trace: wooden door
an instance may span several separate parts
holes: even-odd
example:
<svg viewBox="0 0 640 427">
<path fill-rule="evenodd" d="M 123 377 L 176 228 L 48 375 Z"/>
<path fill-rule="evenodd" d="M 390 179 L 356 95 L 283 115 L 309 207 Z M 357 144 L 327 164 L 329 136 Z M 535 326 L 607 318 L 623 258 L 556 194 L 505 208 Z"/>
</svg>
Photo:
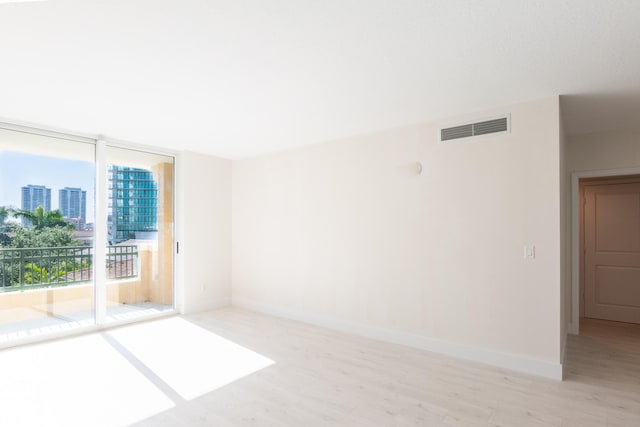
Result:
<svg viewBox="0 0 640 427">
<path fill-rule="evenodd" d="M 596 185 L 584 186 L 584 241 L 585 317 L 635 323 L 640 324 L 640 182 Z"/>
</svg>

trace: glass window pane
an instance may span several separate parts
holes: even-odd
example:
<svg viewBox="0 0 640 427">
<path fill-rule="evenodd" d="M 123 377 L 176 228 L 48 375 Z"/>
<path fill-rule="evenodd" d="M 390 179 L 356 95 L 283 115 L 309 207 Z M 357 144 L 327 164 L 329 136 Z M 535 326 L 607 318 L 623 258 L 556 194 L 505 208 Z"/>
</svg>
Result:
<svg viewBox="0 0 640 427">
<path fill-rule="evenodd" d="M 107 187 L 109 208 L 107 230 L 108 239 L 107 258 L 107 322 L 173 309 L 173 185 L 174 163 L 173 157 L 114 147 L 107 147 L 108 181 Z"/>
<path fill-rule="evenodd" d="M 95 169 L 95 145 L 16 131 L 0 129 L 0 343 L 6 340 L 65 329 L 75 325 L 94 324 L 93 244 Z"/>
</svg>

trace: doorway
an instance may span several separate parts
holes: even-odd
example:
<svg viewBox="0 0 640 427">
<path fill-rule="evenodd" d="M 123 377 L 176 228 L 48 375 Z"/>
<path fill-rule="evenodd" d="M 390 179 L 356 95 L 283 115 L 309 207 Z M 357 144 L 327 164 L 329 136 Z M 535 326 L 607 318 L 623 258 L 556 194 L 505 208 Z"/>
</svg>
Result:
<svg viewBox="0 0 640 427">
<path fill-rule="evenodd" d="M 628 175 L 624 176 L 585 178 L 579 180 L 580 206 L 580 318 L 597 319 L 640 324 L 640 175 Z"/>
</svg>

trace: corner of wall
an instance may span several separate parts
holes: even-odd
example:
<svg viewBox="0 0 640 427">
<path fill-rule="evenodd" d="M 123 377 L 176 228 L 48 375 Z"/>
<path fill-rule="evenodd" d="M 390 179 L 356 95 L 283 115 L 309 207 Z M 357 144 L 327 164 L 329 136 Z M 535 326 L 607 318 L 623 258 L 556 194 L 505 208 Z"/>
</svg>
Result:
<svg viewBox="0 0 640 427">
<path fill-rule="evenodd" d="M 231 301 L 231 160 L 193 152 L 183 151 L 178 158 L 177 177 L 178 193 L 176 238 L 180 245 L 180 250 L 176 257 L 178 269 L 177 276 L 176 304 L 180 313 L 188 313 L 209 310 L 230 305 Z"/>
<path fill-rule="evenodd" d="M 571 328 L 571 314 L 572 298 L 571 243 L 571 179 L 568 173 L 566 150 L 566 136 L 563 118 L 562 104 L 559 96 L 558 100 L 559 110 L 559 174 L 560 196 L 560 285 L 559 293 L 560 303 L 560 360 L 563 364 L 568 332 Z"/>
</svg>

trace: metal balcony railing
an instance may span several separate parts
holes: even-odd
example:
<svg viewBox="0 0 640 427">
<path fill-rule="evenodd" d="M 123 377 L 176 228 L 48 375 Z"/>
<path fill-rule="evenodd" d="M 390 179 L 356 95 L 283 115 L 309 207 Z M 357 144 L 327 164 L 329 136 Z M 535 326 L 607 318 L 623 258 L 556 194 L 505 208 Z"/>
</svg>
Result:
<svg viewBox="0 0 640 427">
<path fill-rule="evenodd" d="M 71 246 L 67 247 L 37 248 L 0 248 L 0 292 L 14 291 L 56 286 L 64 286 L 93 280 L 93 248 L 85 246 Z M 123 246 L 107 246 L 107 279 L 118 279 L 133 278 L 138 276 L 138 247 L 133 244 Z"/>
<path fill-rule="evenodd" d="M 134 278 L 138 276 L 138 246 L 134 245 L 120 245 L 116 246 L 107 246 L 107 279 L 119 279 Z"/>
</svg>

